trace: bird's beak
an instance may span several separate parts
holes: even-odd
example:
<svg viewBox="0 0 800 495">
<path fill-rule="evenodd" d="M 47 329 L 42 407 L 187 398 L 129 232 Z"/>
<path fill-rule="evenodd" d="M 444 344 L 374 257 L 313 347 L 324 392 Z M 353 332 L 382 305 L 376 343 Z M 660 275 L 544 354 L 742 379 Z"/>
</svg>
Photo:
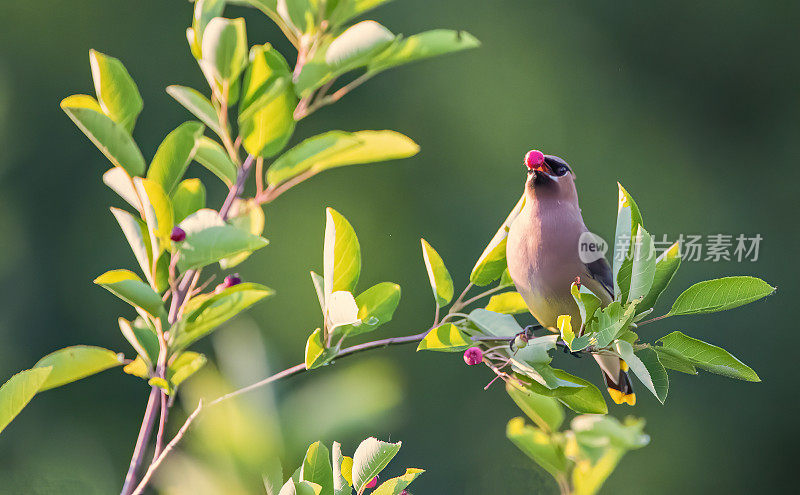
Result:
<svg viewBox="0 0 800 495">
<path fill-rule="evenodd" d="M 537 164 L 530 168 L 531 171 L 539 173 L 544 173 L 551 176 L 553 175 L 553 171 L 552 170 L 546 162 L 547 161 L 542 161 L 541 163 Z"/>
</svg>

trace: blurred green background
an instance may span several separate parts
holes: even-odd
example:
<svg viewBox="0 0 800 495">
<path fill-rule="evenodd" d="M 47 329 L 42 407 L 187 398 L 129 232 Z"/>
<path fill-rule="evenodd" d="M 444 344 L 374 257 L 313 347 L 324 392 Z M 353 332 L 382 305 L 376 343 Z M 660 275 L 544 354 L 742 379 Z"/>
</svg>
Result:
<svg viewBox="0 0 800 495">
<path fill-rule="evenodd" d="M 643 391 L 636 408 L 611 407 L 617 417 L 634 413 L 646 418 L 652 446 L 628 455 L 606 485 L 604 493 L 725 493 L 784 492 L 795 486 L 799 405 L 795 381 L 798 343 L 794 305 L 798 299 L 797 164 L 800 157 L 798 2 L 601 2 L 397 0 L 370 15 L 400 34 L 441 27 L 467 29 L 484 43 L 480 49 L 389 72 L 302 123 L 293 141 L 327 129 L 396 129 L 414 138 L 422 147 L 419 156 L 389 165 L 354 167 L 328 172 L 286 195 L 266 210 L 269 246 L 239 268 L 245 278 L 273 286 L 279 293 L 200 347 L 217 354 L 230 386 L 300 362 L 306 337 L 321 321 L 308 269 L 321 270 L 324 206 L 335 207 L 351 220 L 361 240 L 364 265 L 361 288 L 386 279 L 403 285 L 403 300 L 394 321 L 380 330 L 382 336 L 416 333 L 430 325 L 433 307 L 417 239 L 422 235 L 438 249 L 461 288 L 483 247 L 522 191 L 522 155 L 532 147 L 562 156 L 576 169 L 584 216 L 590 228 L 610 239 L 615 225 L 616 180 L 623 182 L 642 208 L 649 231 L 659 234 L 760 234 L 764 237 L 758 262 L 684 263 L 662 305 L 695 281 L 730 274 L 757 274 L 780 288 L 774 297 L 728 313 L 662 321 L 641 332 L 646 339 L 678 329 L 726 348 L 758 371 L 764 383 L 737 382 L 713 375 L 671 375 L 672 388 L 665 407 Z M 109 165 L 57 107 L 62 96 L 92 91 L 87 52 L 92 47 L 122 59 L 137 82 L 146 104 L 134 135 L 148 158 L 166 133 L 190 116 L 163 91 L 169 83 L 205 87 L 184 40 L 192 5 L 180 0 L 109 1 L 83 0 L 33 2 L 1 0 L 0 51 L 0 382 L 56 348 L 81 342 L 130 352 L 115 323 L 129 309 L 90 281 L 107 269 L 135 265 L 108 207 L 121 202 L 99 179 Z M 415 493 L 556 493 L 556 485 L 504 438 L 505 421 L 519 413 L 500 385 L 482 391 L 490 376 L 484 368 L 466 368 L 459 355 L 418 354 L 410 347 L 375 352 L 283 383 L 249 398 L 260 421 L 238 422 L 232 413 L 219 426 L 242 428 L 253 452 L 271 452 L 285 444 L 284 463 L 293 470 L 311 440 L 341 440 L 347 453 L 369 434 L 405 443 L 393 467 L 418 466 L 429 470 L 416 484 Z M 38 397 L 0 437 L 0 493 L 114 493 L 121 485 L 148 392 L 140 379 L 110 371 Z M 272 24 L 257 11 L 230 7 L 228 16 L 245 15 L 251 43 L 269 41 L 291 54 Z M 599 373 L 585 362 L 560 355 L 555 364 L 599 380 Z M 226 458 L 183 478 L 225 471 Z M 221 202 L 224 192 L 210 179 L 210 206 Z M 186 447 L 204 449 L 200 432 Z M 208 178 L 196 165 L 189 172 Z"/>
</svg>

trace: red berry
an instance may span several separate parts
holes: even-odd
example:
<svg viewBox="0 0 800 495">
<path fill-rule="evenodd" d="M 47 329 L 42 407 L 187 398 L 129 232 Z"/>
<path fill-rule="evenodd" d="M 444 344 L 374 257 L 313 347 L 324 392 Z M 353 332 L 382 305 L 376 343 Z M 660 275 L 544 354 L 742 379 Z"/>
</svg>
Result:
<svg viewBox="0 0 800 495">
<path fill-rule="evenodd" d="M 180 242 L 186 239 L 186 234 L 184 230 L 177 226 L 172 229 L 170 236 L 170 239 L 174 242 Z"/>
<path fill-rule="evenodd" d="M 466 350 L 463 355 L 465 363 L 470 366 L 478 364 L 482 362 L 483 358 L 483 353 L 479 347 L 473 347 Z"/>
<path fill-rule="evenodd" d="M 544 155 L 541 151 L 535 150 L 531 150 L 526 154 L 525 159 L 525 164 L 528 169 L 532 170 L 543 165 L 545 161 Z"/>
<path fill-rule="evenodd" d="M 367 488 L 371 489 L 376 487 L 378 483 L 378 476 L 375 477 L 365 485 L 365 488 Z"/>
</svg>

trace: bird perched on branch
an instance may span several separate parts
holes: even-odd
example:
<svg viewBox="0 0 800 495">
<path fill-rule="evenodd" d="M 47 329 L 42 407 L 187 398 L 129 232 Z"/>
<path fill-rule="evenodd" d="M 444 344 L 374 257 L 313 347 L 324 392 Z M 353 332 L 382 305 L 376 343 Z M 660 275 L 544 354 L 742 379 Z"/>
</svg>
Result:
<svg viewBox="0 0 800 495">
<path fill-rule="evenodd" d="M 582 234 L 589 232 L 581 215 L 575 183 L 575 175 L 568 164 L 561 158 L 532 150 L 526 154 L 527 179 L 525 185 L 525 205 L 510 227 L 507 242 L 507 259 L 509 274 L 531 313 L 542 326 L 558 333 L 557 320 L 559 315 L 571 315 L 573 328 L 581 328 L 581 316 L 577 305 L 570 292 L 571 283 L 577 280 L 600 298 L 603 307 L 612 302 L 614 293 L 612 271 L 604 257 L 585 263 L 580 255 L 579 248 Z M 616 355 L 595 353 L 594 358 L 600 365 L 609 394 L 615 403 L 634 405 L 636 400 L 627 371 L 627 364 Z"/>
</svg>

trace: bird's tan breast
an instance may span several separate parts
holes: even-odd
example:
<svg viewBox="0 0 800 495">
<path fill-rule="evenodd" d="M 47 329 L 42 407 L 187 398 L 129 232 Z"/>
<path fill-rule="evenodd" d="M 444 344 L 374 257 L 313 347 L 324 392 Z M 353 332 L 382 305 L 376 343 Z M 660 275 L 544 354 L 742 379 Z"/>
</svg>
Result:
<svg viewBox="0 0 800 495">
<path fill-rule="evenodd" d="M 511 226 L 507 242 L 507 256 L 509 273 L 518 291 L 522 296 L 534 317 L 545 327 L 555 328 L 558 315 L 569 314 L 579 321 L 579 312 L 570 293 L 570 286 L 576 277 L 585 274 L 585 268 L 578 255 L 578 243 L 581 234 L 585 229 L 579 209 L 566 207 L 543 211 L 533 208 L 528 211 L 523 211 Z"/>
</svg>

